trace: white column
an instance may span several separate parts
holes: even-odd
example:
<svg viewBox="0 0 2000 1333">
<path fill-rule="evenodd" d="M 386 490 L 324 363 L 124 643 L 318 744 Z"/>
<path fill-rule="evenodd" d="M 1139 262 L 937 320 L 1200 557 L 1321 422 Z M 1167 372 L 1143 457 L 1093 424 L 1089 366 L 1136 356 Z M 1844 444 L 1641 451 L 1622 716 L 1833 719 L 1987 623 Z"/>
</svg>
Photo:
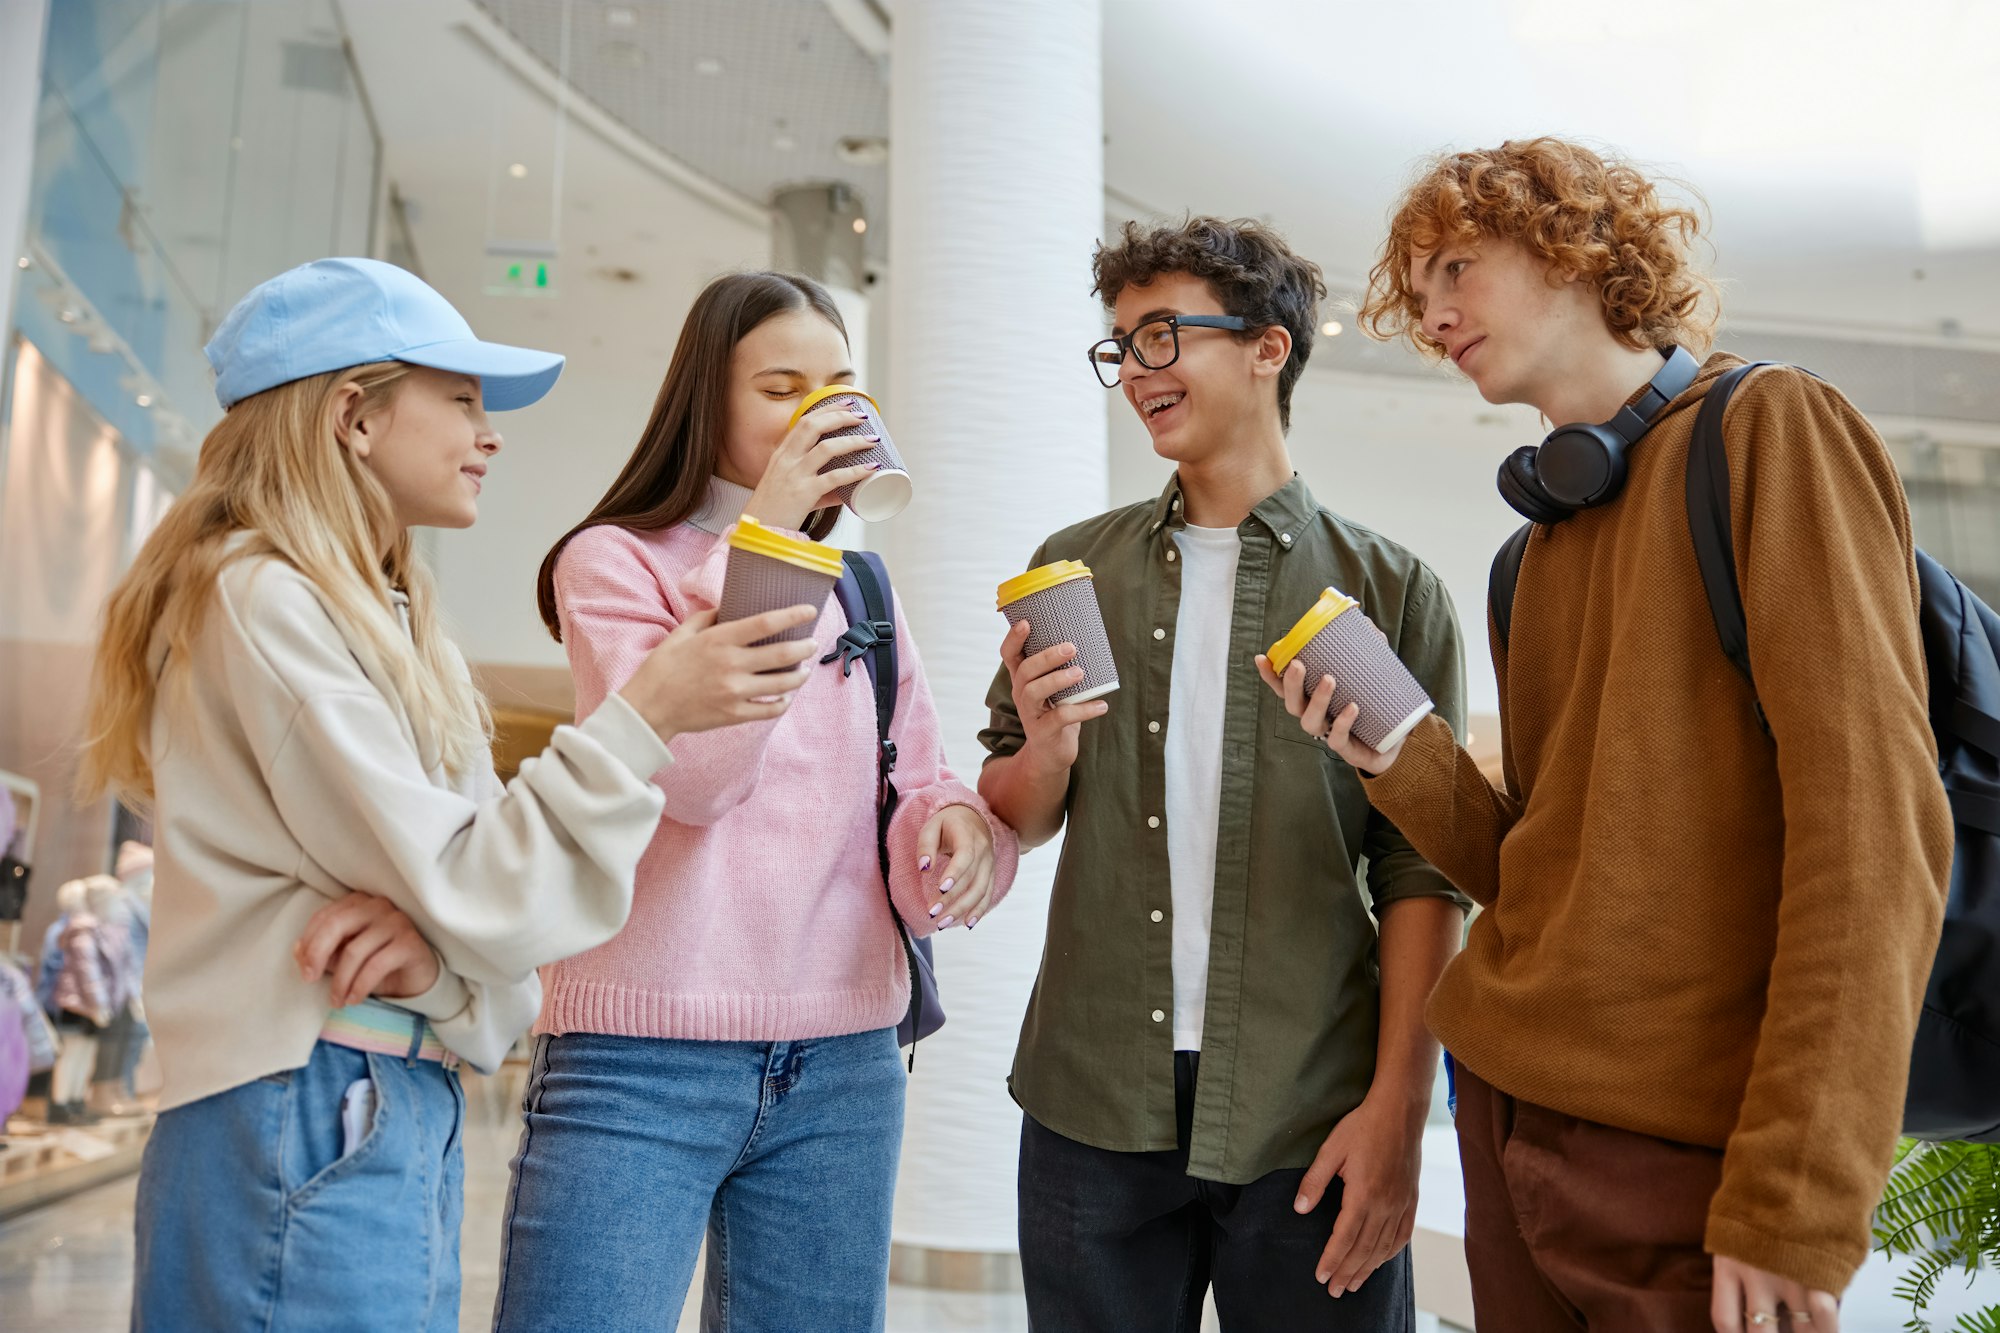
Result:
<svg viewBox="0 0 2000 1333">
<path fill-rule="evenodd" d="M 917 493 L 909 509 L 880 533 L 941 714 L 950 763 L 971 781 L 984 755 L 976 740 L 1005 625 L 993 604 L 997 582 L 1023 570 L 1042 539 L 1108 505 L 1105 391 L 1092 376 L 1084 350 L 1104 329 L 1088 270 L 1104 217 L 1099 0 L 931 0 L 896 6 L 892 49 L 888 423 L 912 471 Z M 1021 1118 L 1004 1085 L 1042 946 L 1054 847 L 1027 858 L 1010 900 L 973 932 L 949 931 L 936 950 L 948 1027 L 919 1049 L 909 1100 L 894 1233 L 901 1246 L 948 1252 L 1008 1253 L 1016 1249 L 1015 1172 Z"/>
<path fill-rule="evenodd" d="M 48 0 L 0 0 L 0 330 L 8 326 L 18 271 L 15 263 L 22 254 L 35 139 Z"/>
</svg>

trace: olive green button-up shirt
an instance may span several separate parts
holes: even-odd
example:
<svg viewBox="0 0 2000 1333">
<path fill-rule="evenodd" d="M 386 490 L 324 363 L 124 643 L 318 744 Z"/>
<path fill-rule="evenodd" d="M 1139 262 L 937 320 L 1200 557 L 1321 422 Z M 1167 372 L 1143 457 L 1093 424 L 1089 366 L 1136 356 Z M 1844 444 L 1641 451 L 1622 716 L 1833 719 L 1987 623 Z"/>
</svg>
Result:
<svg viewBox="0 0 2000 1333">
<path fill-rule="evenodd" d="M 1352 769 L 1303 731 L 1258 677 L 1252 658 L 1282 637 L 1328 585 L 1354 596 L 1417 677 L 1455 732 L 1463 733 L 1464 675 L 1458 620 L 1439 577 L 1404 549 L 1321 508 L 1297 475 L 1239 525 L 1240 550 L 1230 631 L 1231 681 L 1226 695 L 1207 998 L 1188 1173 L 1233 1184 L 1308 1164 L 1335 1122 L 1362 1101 L 1374 1074 L 1379 1008 L 1378 932 L 1369 910 L 1409 896 L 1463 899 L 1369 803 Z M 1067 831 L 1052 895 L 1045 950 L 1009 1081 L 1015 1099 L 1036 1121 L 1067 1138 L 1109 1150 L 1139 1152 L 1176 1148 L 1173 1042 L 1172 914 L 1164 794 L 1164 746 L 1181 585 L 1175 530 L 1185 524 L 1177 477 L 1156 501 L 1110 512 L 1050 537 L 1028 566 L 1076 558 L 1091 567 L 1121 683 L 1105 716 L 1084 724 L 1066 802 Z M 1017 753 L 1025 739 L 1004 668 L 990 691 L 991 724 L 981 739 L 994 759 Z M 1358 869 L 1366 857 L 1366 901 Z"/>
</svg>

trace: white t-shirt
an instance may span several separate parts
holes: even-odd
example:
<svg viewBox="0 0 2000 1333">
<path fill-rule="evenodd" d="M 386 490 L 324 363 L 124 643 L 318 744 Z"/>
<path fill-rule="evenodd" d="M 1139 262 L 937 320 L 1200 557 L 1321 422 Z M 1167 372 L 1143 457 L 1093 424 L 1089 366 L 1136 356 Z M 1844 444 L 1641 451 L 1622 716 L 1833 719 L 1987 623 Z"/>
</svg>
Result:
<svg viewBox="0 0 2000 1333">
<path fill-rule="evenodd" d="M 1221 779 L 1221 763 L 1234 589 L 1241 544 L 1236 530 L 1186 526 L 1175 533 L 1183 566 L 1164 753 L 1165 801 L 1172 909 L 1173 1026 L 1175 1050 L 1200 1050 L 1206 1001 Z"/>
</svg>

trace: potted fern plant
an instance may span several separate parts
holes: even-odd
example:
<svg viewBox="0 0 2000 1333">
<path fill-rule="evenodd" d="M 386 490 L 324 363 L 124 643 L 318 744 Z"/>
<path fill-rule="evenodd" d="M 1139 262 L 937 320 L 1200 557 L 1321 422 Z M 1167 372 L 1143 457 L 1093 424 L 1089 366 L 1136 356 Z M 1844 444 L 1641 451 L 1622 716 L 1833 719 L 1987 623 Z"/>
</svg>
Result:
<svg viewBox="0 0 2000 1333">
<path fill-rule="evenodd" d="M 2000 1267 L 2000 1144 L 1936 1143 L 1905 1140 L 1899 1145 L 1895 1166 L 1877 1212 L 1874 1233 L 1878 1246 L 1886 1255 L 1914 1259 L 1913 1267 L 1896 1288 L 1897 1297 L 1910 1301 L 1912 1317 L 1903 1327 L 1911 1333 L 1932 1333 L 1932 1325 L 1925 1315 L 1943 1279 L 1957 1271 L 1969 1281 L 1981 1271 Z M 2000 1304 L 1960 1316 L 1951 1333 L 2000 1333 Z"/>
</svg>

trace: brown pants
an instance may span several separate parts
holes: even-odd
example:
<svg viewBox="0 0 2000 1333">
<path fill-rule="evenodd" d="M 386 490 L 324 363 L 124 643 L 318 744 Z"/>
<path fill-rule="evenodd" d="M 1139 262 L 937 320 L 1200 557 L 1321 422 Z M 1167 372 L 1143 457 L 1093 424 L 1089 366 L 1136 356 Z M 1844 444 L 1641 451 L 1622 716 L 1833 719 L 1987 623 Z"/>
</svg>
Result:
<svg viewBox="0 0 2000 1333">
<path fill-rule="evenodd" d="M 1479 1333 L 1546 1333 L 1582 1329 L 1613 1333 L 1710 1333 L 1711 1260 L 1702 1247 L 1707 1211 L 1720 1179 L 1722 1152 L 1596 1124 L 1507 1096 L 1457 1064 L 1457 1120 L 1466 1202 L 1466 1251 Z"/>
</svg>

